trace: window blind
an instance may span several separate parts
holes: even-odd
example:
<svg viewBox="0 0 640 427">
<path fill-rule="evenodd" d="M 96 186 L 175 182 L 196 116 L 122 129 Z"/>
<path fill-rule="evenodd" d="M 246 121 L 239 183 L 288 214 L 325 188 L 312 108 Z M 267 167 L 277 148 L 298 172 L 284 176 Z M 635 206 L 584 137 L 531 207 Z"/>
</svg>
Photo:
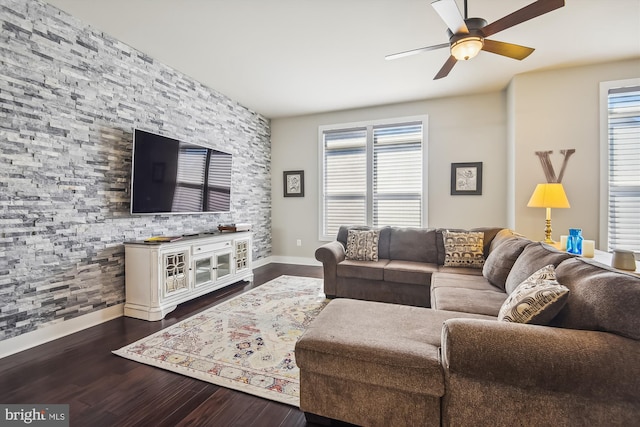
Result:
<svg viewBox="0 0 640 427">
<path fill-rule="evenodd" d="M 640 86 L 610 89 L 608 96 L 608 147 L 609 163 L 608 186 L 608 247 L 614 249 L 623 249 L 640 252 Z"/>
<path fill-rule="evenodd" d="M 420 227 L 421 223 L 422 199 L 422 124 L 416 124 L 373 128 L 373 179 L 374 183 L 373 200 L 373 226 L 395 225 Z"/>
<path fill-rule="evenodd" d="M 230 155 L 217 155 L 213 152 L 210 158 L 208 177 L 207 211 L 226 211 L 230 205 L 232 159 Z"/>
<path fill-rule="evenodd" d="M 423 122 L 414 122 L 378 125 L 372 124 L 352 128 L 323 130 L 322 135 L 323 160 L 322 174 L 322 209 L 321 238 L 329 239 L 334 238 L 340 225 L 401 226 L 421 226 L 423 207 Z"/>
<path fill-rule="evenodd" d="M 328 236 L 336 236 L 339 226 L 349 224 L 366 224 L 366 216 L 367 171 L 366 167 L 367 149 L 367 129 L 348 129 L 328 132 L 324 133 L 324 165 L 323 182 L 324 190 L 323 213 L 324 222 L 323 227 L 323 235 Z"/>
<path fill-rule="evenodd" d="M 197 212 L 202 210 L 207 156 L 207 150 L 204 148 L 190 147 L 181 147 L 177 171 L 176 184 L 176 189 L 174 194 L 172 210 L 183 212 Z"/>
</svg>

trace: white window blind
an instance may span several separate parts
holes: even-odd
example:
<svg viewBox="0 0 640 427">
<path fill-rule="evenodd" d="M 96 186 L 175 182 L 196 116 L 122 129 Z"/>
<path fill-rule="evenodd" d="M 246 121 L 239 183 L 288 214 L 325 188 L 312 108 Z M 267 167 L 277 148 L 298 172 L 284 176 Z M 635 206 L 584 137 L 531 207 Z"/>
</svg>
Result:
<svg viewBox="0 0 640 427">
<path fill-rule="evenodd" d="M 232 156 L 225 153 L 219 154 L 213 152 L 210 157 L 208 177 L 207 210 L 212 211 L 224 211 L 229 209 L 230 204 L 231 182 Z"/>
<path fill-rule="evenodd" d="M 608 156 L 609 160 L 608 181 L 608 247 L 612 249 L 621 249 L 632 250 L 640 254 L 640 86 L 609 89 L 608 96 Z"/>
<path fill-rule="evenodd" d="M 367 152 L 367 129 L 349 129 L 326 132 L 324 136 L 324 199 L 323 206 L 324 218 L 323 235 L 335 235 L 340 225 L 349 224 L 366 224 L 366 216 L 367 172 L 366 164 Z"/>
<path fill-rule="evenodd" d="M 205 178 L 205 167 L 207 159 L 207 151 L 205 148 L 193 147 L 179 147 L 180 152 L 178 164 L 176 182 L 176 189 L 174 194 L 172 210 L 183 212 L 198 212 L 202 210 Z"/>
<path fill-rule="evenodd" d="M 322 153 L 321 224 L 321 239 L 333 239 L 341 225 L 400 226 L 423 226 L 424 207 L 423 174 L 424 140 L 423 135 L 425 121 L 418 121 L 378 124 L 374 123 L 342 128 L 338 126 L 322 128 L 320 133 Z"/>
<path fill-rule="evenodd" d="M 373 130 L 373 172 L 374 187 L 373 196 L 373 225 L 378 226 L 390 225 L 419 227 L 421 223 L 422 199 L 422 124 L 410 124 L 408 125 L 380 127 Z"/>
</svg>

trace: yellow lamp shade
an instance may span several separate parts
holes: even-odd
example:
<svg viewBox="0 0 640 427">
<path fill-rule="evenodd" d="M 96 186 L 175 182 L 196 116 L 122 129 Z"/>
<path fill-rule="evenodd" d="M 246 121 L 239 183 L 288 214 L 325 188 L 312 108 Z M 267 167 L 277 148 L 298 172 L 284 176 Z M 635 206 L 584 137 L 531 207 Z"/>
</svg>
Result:
<svg viewBox="0 0 640 427">
<path fill-rule="evenodd" d="M 563 187 L 561 183 L 546 183 L 542 184 L 538 184 L 535 189 L 527 205 L 528 207 L 551 208 L 570 208 L 569 202 Z"/>
</svg>

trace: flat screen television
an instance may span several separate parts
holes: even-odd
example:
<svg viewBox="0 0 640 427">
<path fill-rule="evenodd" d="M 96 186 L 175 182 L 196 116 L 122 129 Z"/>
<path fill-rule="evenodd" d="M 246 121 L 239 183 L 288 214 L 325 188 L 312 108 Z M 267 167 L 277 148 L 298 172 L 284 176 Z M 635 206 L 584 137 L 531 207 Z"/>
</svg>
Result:
<svg viewBox="0 0 640 427">
<path fill-rule="evenodd" d="M 141 130 L 135 128 L 133 139 L 131 214 L 160 214 L 183 213 L 230 212 L 231 179 L 232 173 L 232 154 L 195 144 L 186 142 Z"/>
</svg>

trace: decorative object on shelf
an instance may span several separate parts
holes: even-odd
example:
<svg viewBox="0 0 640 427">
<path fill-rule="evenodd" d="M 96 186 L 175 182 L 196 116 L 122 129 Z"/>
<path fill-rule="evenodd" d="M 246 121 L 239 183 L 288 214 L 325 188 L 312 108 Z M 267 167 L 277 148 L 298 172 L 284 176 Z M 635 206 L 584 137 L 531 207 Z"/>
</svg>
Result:
<svg viewBox="0 0 640 427">
<path fill-rule="evenodd" d="M 552 238 L 551 217 L 551 208 L 569 208 L 570 205 L 563 187 L 561 183 L 546 183 L 542 184 L 538 184 L 535 189 L 527 205 L 529 207 L 546 208 L 545 243 L 551 244 L 555 243 Z"/>
<path fill-rule="evenodd" d="M 582 245 L 582 255 L 583 257 L 592 258 L 595 256 L 595 241 L 593 240 L 583 240 Z"/>
<path fill-rule="evenodd" d="M 553 153 L 553 151 L 539 151 L 535 153 L 539 158 L 548 183 L 561 183 L 568 161 L 569 157 L 574 153 L 575 153 L 575 149 L 565 149 L 559 151 L 564 157 L 560 173 L 557 178 L 552 164 L 549 155 Z"/>
<path fill-rule="evenodd" d="M 451 195 L 482 195 L 482 172 L 483 162 L 473 162 L 469 163 L 451 163 Z"/>
<path fill-rule="evenodd" d="M 567 247 L 567 243 L 568 237 L 567 235 L 561 235 L 560 238 L 560 250 L 562 251 L 566 251 Z"/>
<path fill-rule="evenodd" d="M 183 236 L 154 236 L 144 240 L 145 243 L 160 243 L 173 242 L 179 240 L 183 238 Z"/>
<path fill-rule="evenodd" d="M 582 230 L 577 228 L 569 228 L 569 234 L 567 242 L 567 247 L 566 251 L 573 254 L 580 255 L 582 254 L 583 244 Z"/>
<path fill-rule="evenodd" d="M 251 229 L 251 224 L 247 223 L 237 223 L 233 224 L 220 224 L 217 229 L 221 232 L 233 232 L 250 231 Z"/>
<path fill-rule="evenodd" d="M 304 170 L 298 170 L 296 171 L 283 171 L 284 197 L 304 197 Z"/>
<path fill-rule="evenodd" d="M 613 254 L 611 262 L 612 267 L 623 270 L 634 271 L 636 270 L 636 265 L 634 253 L 631 251 L 627 250 L 613 249 Z"/>
</svg>

